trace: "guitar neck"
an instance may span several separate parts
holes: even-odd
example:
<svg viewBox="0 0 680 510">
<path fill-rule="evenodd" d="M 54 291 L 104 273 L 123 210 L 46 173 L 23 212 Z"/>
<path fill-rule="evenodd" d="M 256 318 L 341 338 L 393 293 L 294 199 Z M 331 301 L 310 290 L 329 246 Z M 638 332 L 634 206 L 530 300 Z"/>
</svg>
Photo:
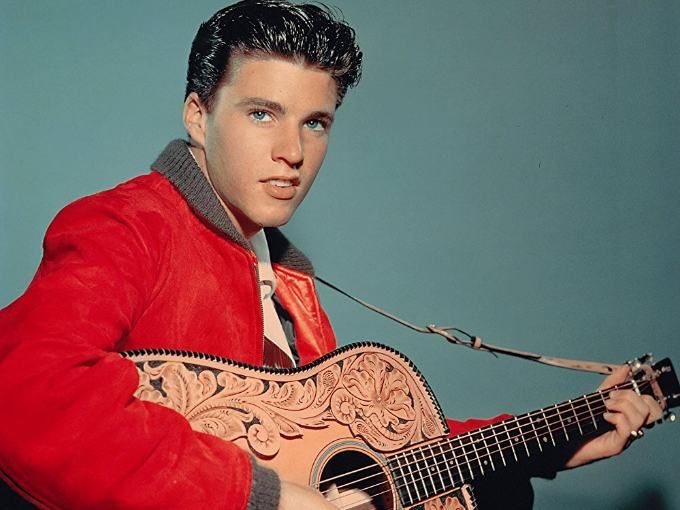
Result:
<svg viewBox="0 0 680 510">
<path fill-rule="evenodd" d="M 530 462 L 539 458 L 544 454 L 579 440 L 611 430 L 611 426 L 603 418 L 606 408 L 605 404 L 611 390 L 633 388 L 638 383 L 628 382 L 613 388 L 599 391 L 512 418 L 466 433 L 398 453 L 390 458 L 389 465 L 403 502 L 408 506 L 444 493 L 468 483 L 478 481 L 488 474 L 513 465 Z"/>
</svg>

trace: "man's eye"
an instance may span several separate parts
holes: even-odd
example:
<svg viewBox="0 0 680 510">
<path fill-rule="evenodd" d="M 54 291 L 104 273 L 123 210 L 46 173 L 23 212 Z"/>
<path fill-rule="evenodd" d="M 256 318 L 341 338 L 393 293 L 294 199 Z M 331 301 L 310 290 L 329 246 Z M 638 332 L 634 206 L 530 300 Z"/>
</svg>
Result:
<svg viewBox="0 0 680 510">
<path fill-rule="evenodd" d="M 250 113 L 251 117 L 256 121 L 261 122 L 266 121 L 270 118 L 268 113 L 264 111 L 258 110 L 259 111 L 254 111 Z"/>
<path fill-rule="evenodd" d="M 306 126 L 315 131 L 321 131 L 325 130 L 326 126 L 325 123 L 320 120 L 316 119 L 311 119 L 307 121 L 306 122 Z"/>
</svg>

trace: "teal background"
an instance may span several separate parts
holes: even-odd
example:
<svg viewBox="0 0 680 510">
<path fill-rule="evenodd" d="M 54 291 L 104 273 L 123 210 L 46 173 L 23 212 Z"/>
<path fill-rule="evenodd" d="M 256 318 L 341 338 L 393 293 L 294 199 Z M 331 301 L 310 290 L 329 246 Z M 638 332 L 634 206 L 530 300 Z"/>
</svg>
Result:
<svg viewBox="0 0 680 510">
<path fill-rule="evenodd" d="M 334 0 L 357 31 L 365 56 L 364 82 L 348 95 L 334 126 L 330 153 L 315 188 L 285 232 L 313 258 L 318 273 L 353 293 L 420 324 L 456 325 L 480 335 L 489 343 L 560 356 L 619 362 L 648 351 L 680 361 L 677 333 L 680 329 L 680 148 L 680 1 L 484 1 L 367 2 Z M 223 5 L 219 2 L 1 1 L 2 78 L 0 82 L 0 307 L 9 303 L 25 289 L 40 260 L 42 233 L 58 210 L 73 199 L 109 187 L 143 171 L 171 138 L 183 136 L 180 119 L 186 58 L 197 25 Z M 386 343 L 406 353 L 424 371 L 448 416 L 465 417 L 527 411 L 593 390 L 601 378 L 468 351 L 402 328 L 321 287 L 321 295 L 343 344 L 367 338 Z M 537 509 L 680 509 L 678 481 L 680 424 L 656 427 L 621 457 L 558 475 L 556 481 L 536 481 Z"/>
</svg>

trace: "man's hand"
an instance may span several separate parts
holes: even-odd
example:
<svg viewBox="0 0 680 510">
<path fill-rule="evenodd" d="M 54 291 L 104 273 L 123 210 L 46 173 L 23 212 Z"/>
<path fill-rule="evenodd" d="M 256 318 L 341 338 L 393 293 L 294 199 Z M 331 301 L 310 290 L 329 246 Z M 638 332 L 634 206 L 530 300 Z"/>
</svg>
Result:
<svg viewBox="0 0 680 510">
<path fill-rule="evenodd" d="M 633 438 L 632 432 L 640 430 L 643 426 L 650 425 L 662 417 L 662 411 L 659 405 L 651 396 L 645 395 L 641 396 L 632 390 L 618 390 L 612 392 L 606 403 L 607 411 L 604 415 L 604 419 L 616 428 L 610 431 L 584 443 L 566 463 L 565 468 L 572 468 L 621 453 L 627 446 Z M 624 366 L 607 377 L 598 389 L 608 388 L 624 382 L 629 374 L 628 367 Z"/>
<path fill-rule="evenodd" d="M 334 484 L 327 492 L 326 496 L 328 500 L 323 497 L 320 492 L 314 490 L 309 487 L 281 480 L 281 493 L 279 505 L 279 510 L 336 510 L 339 508 L 357 510 L 375 510 L 370 497 L 360 490 L 352 489 L 340 492 Z"/>
<path fill-rule="evenodd" d="M 292 482 L 281 480 L 281 491 L 279 503 L 279 510 L 337 510 L 338 507 L 330 503 L 317 491 L 307 486 L 300 485 Z"/>
</svg>

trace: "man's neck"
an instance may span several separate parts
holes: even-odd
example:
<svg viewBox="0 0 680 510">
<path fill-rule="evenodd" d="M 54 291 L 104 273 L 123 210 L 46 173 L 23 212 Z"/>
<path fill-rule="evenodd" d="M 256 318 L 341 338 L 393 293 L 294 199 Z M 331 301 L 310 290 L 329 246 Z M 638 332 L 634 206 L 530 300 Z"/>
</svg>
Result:
<svg viewBox="0 0 680 510">
<path fill-rule="evenodd" d="M 261 226 L 251 231 L 246 231 L 242 226 L 242 224 L 219 195 L 214 187 L 208 171 L 207 170 L 207 160 L 204 149 L 195 145 L 191 141 L 188 147 L 190 153 L 211 187 L 213 192 L 219 201 L 234 226 L 243 237 L 250 241 L 256 233 L 262 231 Z"/>
</svg>

